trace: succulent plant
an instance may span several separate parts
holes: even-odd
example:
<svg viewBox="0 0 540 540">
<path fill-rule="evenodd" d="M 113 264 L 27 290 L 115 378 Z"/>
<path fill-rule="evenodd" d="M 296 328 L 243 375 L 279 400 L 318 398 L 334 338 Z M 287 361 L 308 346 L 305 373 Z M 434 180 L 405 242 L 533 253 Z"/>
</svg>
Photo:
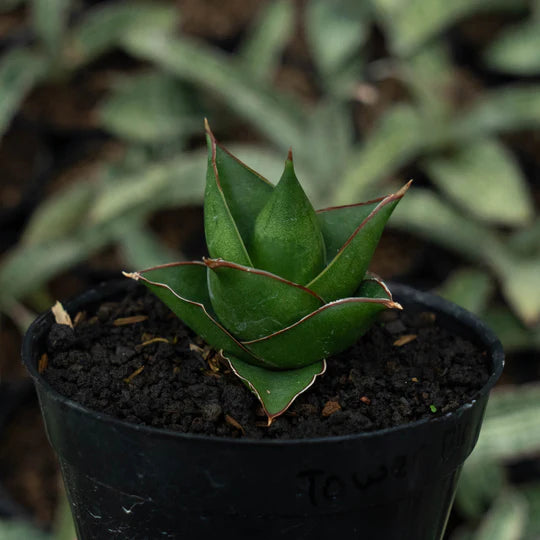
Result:
<svg viewBox="0 0 540 540">
<path fill-rule="evenodd" d="M 286 160 L 283 175 L 275 187 L 220 146 L 206 123 L 209 154 L 204 203 L 205 234 L 210 257 L 198 262 L 172 263 L 125 275 L 141 281 L 196 333 L 221 353 L 232 369 L 258 397 L 270 422 L 285 411 L 294 399 L 313 384 L 314 380 L 326 370 L 326 358 L 351 346 L 374 322 L 379 312 L 387 308 L 400 308 L 383 282 L 367 273 L 367 268 L 388 218 L 408 188 L 410 183 L 395 193 L 372 201 L 315 211 L 296 178 L 291 150 Z"/>
</svg>

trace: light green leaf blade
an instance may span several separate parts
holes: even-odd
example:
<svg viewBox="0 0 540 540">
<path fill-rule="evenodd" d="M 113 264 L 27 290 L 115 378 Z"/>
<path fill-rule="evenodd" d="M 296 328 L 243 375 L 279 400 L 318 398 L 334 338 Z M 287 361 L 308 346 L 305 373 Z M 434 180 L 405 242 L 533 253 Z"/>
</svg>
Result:
<svg viewBox="0 0 540 540">
<path fill-rule="evenodd" d="M 31 15 L 32 23 L 35 33 L 43 43 L 49 54 L 53 58 L 57 56 L 60 50 L 68 17 L 71 0 L 32 0 L 31 5 Z"/>
<path fill-rule="evenodd" d="M 517 75 L 533 75 L 540 72 L 540 23 L 535 21 L 510 28 L 502 33 L 489 47 L 484 55 L 487 64 L 491 67 L 500 71 Z"/>
<path fill-rule="evenodd" d="M 26 245 L 42 243 L 66 236 L 71 235 L 75 229 L 79 228 L 87 217 L 93 202 L 96 198 L 98 190 L 96 183 L 85 181 L 79 181 L 42 202 L 33 214 L 23 234 L 22 241 Z"/>
<path fill-rule="evenodd" d="M 249 251 L 255 267 L 262 269 L 299 284 L 306 284 L 324 268 L 325 256 L 324 241 L 314 209 L 299 183 L 294 171 L 291 154 L 289 154 L 282 177 L 256 219 L 252 238 L 249 244 Z"/>
<path fill-rule="evenodd" d="M 515 84 L 485 92 L 479 100 L 471 105 L 456 122 L 455 129 L 457 136 L 472 138 L 495 132 L 505 132 L 518 129 L 537 129 L 540 125 L 540 86 L 533 84 Z"/>
<path fill-rule="evenodd" d="M 528 515 L 528 509 L 525 497 L 516 490 L 508 488 L 497 498 L 476 532 L 473 537 L 474 540 L 523 540 L 523 534 L 526 528 Z"/>
<path fill-rule="evenodd" d="M 222 349 L 247 361 L 253 362 L 257 361 L 217 320 L 211 304 L 207 286 L 207 271 L 204 263 L 194 262 L 185 263 L 175 263 L 156 267 L 130 274 L 125 274 L 126 276 L 141 282 L 145 285 L 173 311 L 181 320 L 210 345 L 217 349 Z"/>
<path fill-rule="evenodd" d="M 506 479 L 505 470 L 503 464 L 495 460 L 480 460 L 472 461 L 466 460 L 459 479 L 458 488 L 456 494 L 456 505 L 460 513 L 471 519 L 479 519 L 485 512 L 485 508 L 489 506 L 505 487 Z"/>
<path fill-rule="evenodd" d="M 452 273 L 437 291 L 437 294 L 478 315 L 484 312 L 490 297 L 496 287 L 493 279 L 487 272 L 474 268 L 460 268 Z"/>
<path fill-rule="evenodd" d="M 0 520 L 0 538 L 3 540 L 20 540 L 24 539 L 31 540 L 51 540 L 51 536 L 40 529 L 34 526 L 28 521 L 21 521 L 8 519 Z"/>
<path fill-rule="evenodd" d="M 332 77 L 346 62 L 352 58 L 367 38 L 370 20 L 370 8 L 369 3 L 361 2 L 310 0 L 306 7 L 306 36 L 312 51 L 314 60 L 324 79 Z"/>
<path fill-rule="evenodd" d="M 497 270 L 503 282 L 502 287 L 504 295 L 514 310 L 526 324 L 532 326 L 540 322 L 540 297 L 537 293 L 540 289 L 540 258 L 530 259 L 520 259 L 508 257 L 500 262 Z"/>
<path fill-rule="evenodd" d="M 201 109 L 194 94 L 176 79 L 164 73 L 154 71 L 123 78 L 99 106 L 98 112 L 99 122 L 105 129 L 121 138 L 131 141 L 145 143 L 165 142 L 172 138 L 191 135 L 200 130 Z"/>
<path fill-rule="evenodd" d="M 91 210 L 89 219 L 93 223 L 103 223 L 113 220 L 120 215 L 125 215 L 142 212 L 148 213 L 159 208 L 164 208 L 192 204 L 199 204 L 203 201 L 204 187 L 204 153 L 197 151 L 193 151 L 168 160 L 147 165 L 140 170 L 112 174 L 112 181 L 102 184 L 95 202 Z"/>
<path fill-rule="evenodd" d="M 479 261 L 491 267 L 500 258 L 505 248 L 497 234 L 490 228 L 468 218 L 444 201 L 434 191 L 421 188 L 414 188 L 402 201 L 392 218 L 392 226 L 428 239 L 456 252 L 474 261 Z M 481 243 L 477 240 L 481 238 Z"/>
<path fill-rule="evenodd" d="M 537 540 L 540 536 L 540 484 L 536 481 L 519 486 L 520 493 L 525 496 L 529 510 L 529 518 L 526 529 L 521 540 Z"/>
<path fill-rule="evenodd" d="M 129 224 L 122 216 L 106 223 L 82 228 L 73 232 L 73 234 L 41 243 L 28 245 L 20 244 L 6 254 L 0 267 L 0 306 L 4 307 L 14 300 L 21 299 L 34 292 L 54 276 L 86 258 L 91 254 L 114 241 L 121 234 Z"/>
<path fill-rule="evenodd" d="M 181 253 L 164 245 L 161 239 L 147 226 L 135 217 L 132 227 L 127 230 L 123 236 L 119 238 L 119 246 L 124 260 L 129 267 L 138 268 L 147 268 L 165 264 L 171 261 L 180 261 L 184 258 Z"/>
<path fill-rule="evenodd" d="M 486 460 L 515 460 L 538 453 L 540 449 L 540 385 L 536 384 L 515 386 L 507 386 L 491 393 L 486 412 L 485 418 L 477 445 L 469 459 L 471 463 Z"/>
<path fill-rule="evenodd" d="M 424 121 L 413 107 L 406 105 L 398 105 L 388 110 L 380 119 L 367 138 L 365 143 L 355 152 L 351 156 L 344 176 L 335 189 L 333 196 L 332 205 L 344 205 L 356 200 L 361 200 L 373 191 L 374 185 L 382 178 L 416 157 L 428 144 L 428 138 L 433 142 L 433 131 L 426 131 Z"/>
<path fill-rule="evenodd" d="M 394 52 L 401 56 L 408 56 L 429 39 L 461 18 L 480 12 L 492 11 L 497 8 L 511 11 L 522 8 L 526 2 L 518 0 L 511 2 L 504 0 L 454 0 L 450 2 L 443 0 L 431 0 L 427 2 L 423 0 L 375 0 L 374 3 L 384 27 L 389 34 L 391 47 Z"/>
<path fill-rule="evenodd" d="M 173 6 L 158 2 L 131 1 L 123 0 L 123 1 L 103 4 L 91 10 L 71 32 L 69 38 L 69 47 L 67 48 L 68 60 L 73 67 L 89 62 L 108 50 L 119 45 L 126 34 L 152 31 L 164 36 L 170 35 L 178 23 L 178 10 Z"/>
<path fill-rule="evenodd" d="M 305 133 L 298 146 L 295 145 L 295 170 L 302 172 L 301 165 L 305 163 L 309 168 L 305 175 L 298 175 L 302 180 L 302 184 L 314 206 L 328 205 L 332 204 L 332 196 L 336 185 L 329 179 L 337 179 L 343 176 L 348 159 L 354 147 L 354 130 L 349 111 L 342 101 L 327 99 L 319 102 L 313 110 L 305 129 Z"/>
<path fill-rule="evenodd" d="M 251 365 L 233 356 L 227 357 L 234 373 L 242 379 L 257 397 L 269 419 L 269 424 L 277 417 L 285 412 L 296 398 L 313 384 L 317 376 L 322 375 L 326 369 L 326 364 L 324 360 L 296 369 L 284 371 L 274 371 Z"/>
<path fill-rule="evenodd" d="M 534 212 L 531 197 L 528 190 L 526 180 L 510 152 L 494 139 L 477 139 L 457 148 L 450 156 L 428 158 L 424 165 L 433 182 L 455 202 L 475 217 L 493 223 L 512 226 L 522 225 L 532 219 Z"/>
<path fill-rule="evenodd" d="M 15 48 L 1 57 L 0 62 L 0 138 L 7 128 L 18 108 L 28 93 L 37 82 L 45 75 L 47 68 L 47 63 L 40 55 L 25 49 Z"/>
<path fill-rule="evenodd" d="M 279 148 L 286 149 L 295 141 L 301 140 L 306 117 L 304 106 L 297 101 L 280 93 L 250 73 L 240 64 L 224 53 L 200 43 L 151 31 L 135 31 L 126 36 L 124 40 L 124 47 L 134 56 L 153 62 L 163 69 L 210 92 L 218 97 L 234 111 L 253 125 Z"/>
<path fill-rule="evenodd" d="M 368 216 L 356 228 L 324 270 L 306 286 L 328 302 L 351 295 L 357 289 L 365 274 L 383 231 L 385 225 L 397 205 L 406 192 L 410 184 L 410 182 L 397 192 L 384 198 Z"/>
<path fill-rule="evenodd" d="M 540 349 L 540 327 L 527 328 L 519 318 L 504 305 L 495 305 L 482 313 L 482 318 L 498 337 L 506 352 L 525 350 Z"/>
<path fill-rule="evenodd" d="M 270 80 L 279 64 L 280 58 L 294 28 L 294 6 L 288 0 L 277 0 L 263 7 L 261 12 L 250 28 L 247 36 L 243 42 L 238 54 L 246 68 L 252 75 L 261 80 Z"/>
<path fill-rule="evenodd" d="M 283 369 L 294 369 L 308 365 L 337 353 L 354 344 L 376 319 L 377 315 L 386 308 L 395 308 L 401 306 L 388 299 L 346 298 L 326 305 L 287 328 L 262 339 L 243 343 L 256 355 L 264 359 L 273 366 L 279 366 Z"/>
<path fill-rule="evenodd" d="M 277 331 L 293 323 L 322 306 L 323 302 L 319 297 L 307 289 L 273 274 L 252 268 L 248 268 L 220 260 L 204 259 L 205 263 L 208 267 L 208 287 L 211 303 L 221 323 L 237 338 L 243 340 L 253 340 Z"/>
</svg>

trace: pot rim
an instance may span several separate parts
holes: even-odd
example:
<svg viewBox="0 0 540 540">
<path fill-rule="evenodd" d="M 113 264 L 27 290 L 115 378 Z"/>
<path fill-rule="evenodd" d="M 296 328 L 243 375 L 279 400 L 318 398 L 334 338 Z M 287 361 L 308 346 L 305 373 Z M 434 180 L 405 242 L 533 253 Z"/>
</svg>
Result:
<svg viewBox="0 0 540 540">
<path fill-rule="evenodd" d="M 92 416 L 96 419 L 122 429 L 147 433 L 149 437 L 174 438 L 219 444 L 232 444 L 259 446 L 305 445 L 343 442 L 387 435 L 423 426 L 429 423 L 442 423 L 448 421 L 455 416 L 459 417 L 466 410 L 474 406 L 478 399 L 491 391 L 502 373 L 504 366 L 504 353 L 502 345 L 496 336 L 483 321 L 463 308 L 432 293 L 420 291 L 409 286 L 390 282 L 389 287 L 397 297 L 406 296 L 408 301 L 423 304 L 426 308 L 443 314 L 470 328 L 485 346 L 492 364 L 492 372 L 487 381 L 474 398 L 466 402 L 455 410 L 434 418 L 426 418 L 400 425 L 373 431 L 325 437 L 281 439 L 256 439 L 247 437 L 237 438 L 186 433 L 129 422 L 114 417 L 108 414 L 90 409 L 73 400 L 62 395 L 44 379 L 38 371 L 36 363 L 33 361 L 36 336 L 41 336 L 53 323 L 53 316 L 50 310 L 40 314 L 29 327 L 24 337 L 22 345 L 22 361 L 35 383 L 63 405 L 83 414 Z M 72 314 L 85 304 L 98 302 L 134 284 L 121 280 L 113 280 L 88 290 L 65 304 L 66 310 Z"/>
</svg>

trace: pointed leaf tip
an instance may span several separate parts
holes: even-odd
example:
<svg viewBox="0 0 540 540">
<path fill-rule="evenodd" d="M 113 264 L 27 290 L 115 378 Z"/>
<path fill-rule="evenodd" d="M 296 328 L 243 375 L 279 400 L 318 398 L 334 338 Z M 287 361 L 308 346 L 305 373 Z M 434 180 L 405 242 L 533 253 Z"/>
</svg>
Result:
<svg viewBox="0 0 540 540">
<path fill-rule="evenodd" d="M 316 214 L 296 176 L 292 160 L 288 159 L 285 163 L 283 174 L 255 221 L 254 231 L 249 251 L 255 266 L 299 284 L 305 284 L 321 272 L 324 267 L 326 253 L 324 240 Z"/>
<path fill-rule="evenodd" d="M 288 151 L 287 160 L 288 161 L 292 162 L 293 161 L 292 146 L 291 146 Z"/>
<path fill-rule="evenodd" d="M 137 272 L 128 272 L 122 271 L 122 275 L 127 278 L 134 279 L 132 280 L 138 281 L 140 278 L 141 277 L 139 273 Z"/>
<path fill-rule="evenodd" d="M 226 356 L 222 355 L 229 363 L 233 372 L 243 381 L 259 400 L 268 419 L 268 426 L 276 418 L 286 412 L 295 399 L 313 385 L 317 377 L 325 373 L 326 369 L 326 361 L 322 360 L 313 364 L 297 369 L 282 371 L 274 371 L 267 369 L 253 366 L 232 356 Z"/>
<path fill-rule="evenodd" d="M 328 301 L 346 297 L 352 294 L 359 285 L 366 272 L 387 221 L 395 208 L 410 186 L 411 180 L 399 190 L 381 199 L 376 199 L 370 203 L 331 208 L 318 213 L 321 225 L 326 242 L 335 249 L 339 239 L 343 240 L 350 231 L 350 226 L 356 227 L 320 274 L 307 284 L 307 287 L 316 292 Z"/>
</svg>

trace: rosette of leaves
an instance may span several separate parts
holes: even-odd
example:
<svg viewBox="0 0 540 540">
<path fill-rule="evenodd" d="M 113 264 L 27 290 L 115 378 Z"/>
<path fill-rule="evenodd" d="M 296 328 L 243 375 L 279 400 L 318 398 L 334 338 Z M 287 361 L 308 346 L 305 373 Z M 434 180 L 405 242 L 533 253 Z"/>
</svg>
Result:
<svg viewBox="0 0 540 540">
<path fill-rule="evenodd" d="M 367 273 L 367 268 L 388 218 L 408 188 L 409 183 L 396 193 L 372 201 L 315 211 L 295 176 L 292 155 L 289 151 L 282 177 L 275 186 L 240 161 L 218 144 L 206 123 L 209 154 L 204 203 L 205 235 L 210 257 L 198 262 L 181 262 L 164 265 L 125 275 L 142 282 L 163 301 L 196 333 L 221 353 L 235 374 L 241 378 L 258 397 L 270 422 L 285 411 L 296 397 L 312 385 L 317 376 L 325 372 L 327 358 L 351 346 L 371 325 L 383 309 L 400 308 L 385 285 Z"/>
</svg>

